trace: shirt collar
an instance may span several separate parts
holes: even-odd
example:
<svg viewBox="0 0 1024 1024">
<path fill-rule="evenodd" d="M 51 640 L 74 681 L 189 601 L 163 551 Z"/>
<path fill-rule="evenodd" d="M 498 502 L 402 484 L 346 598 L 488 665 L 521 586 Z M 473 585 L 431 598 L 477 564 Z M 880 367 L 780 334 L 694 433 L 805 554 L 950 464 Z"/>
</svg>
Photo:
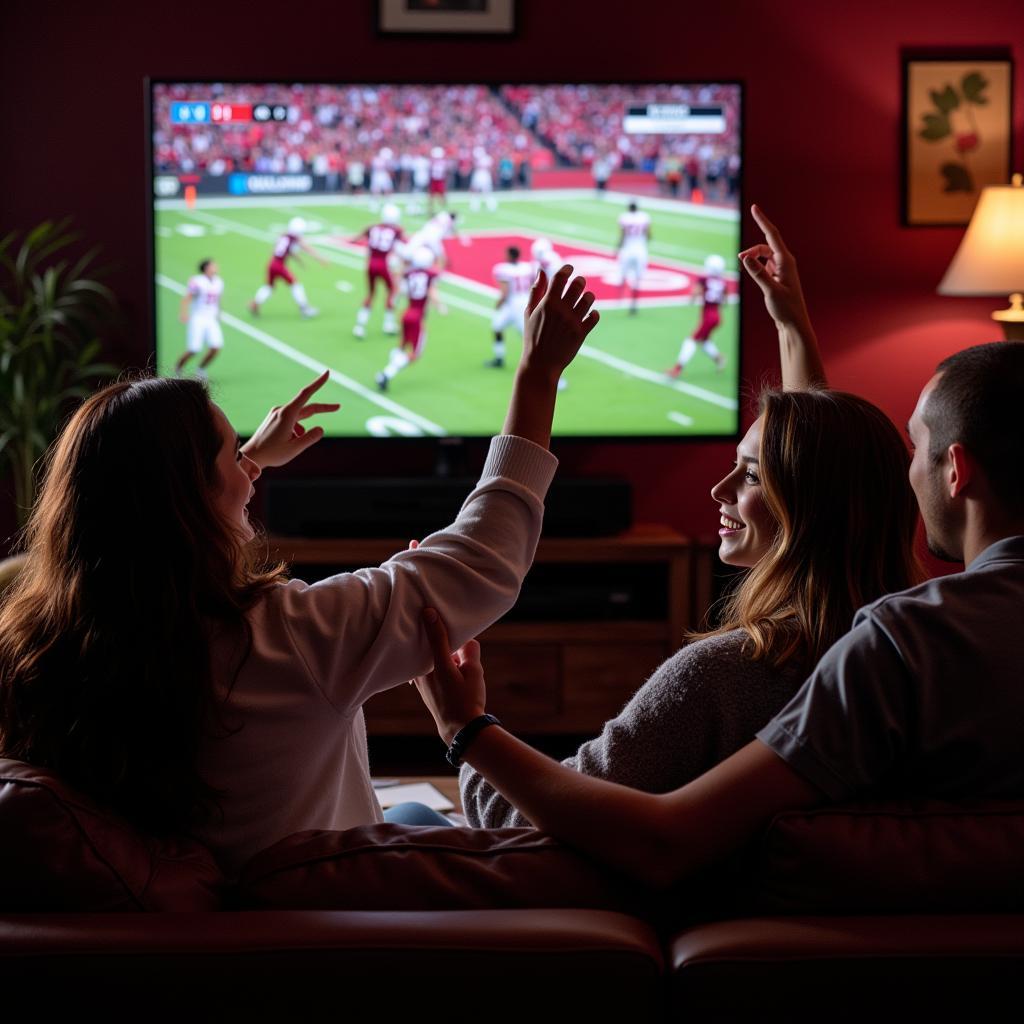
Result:
<svg viewBox="0 0 1024 1024">
<path fill-rule="evenodd" d="M 971 572 L 996 562 L 1009 561 L 1013 562 L 1024 561 L 1024 535 L 1004 538 L 990 545 L 979 555 L 972 562 L 964 571 Z"/>
</svg>

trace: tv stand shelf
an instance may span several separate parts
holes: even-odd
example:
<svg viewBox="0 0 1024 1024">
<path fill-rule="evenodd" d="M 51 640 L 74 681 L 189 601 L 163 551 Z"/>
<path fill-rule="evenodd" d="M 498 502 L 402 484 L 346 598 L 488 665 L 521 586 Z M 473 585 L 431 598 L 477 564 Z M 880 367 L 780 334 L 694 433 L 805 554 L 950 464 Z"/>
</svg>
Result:
<svg viewBox="0 0 1024 1024">
<path fill-rule="evenodd" d="M 488 683 L 488 707 L 515 731 L 538 734 L 592 733 L 617 712 L 653 669 L 680 645 L 685 631 L 693 626 L 691 594 L 692 542 L 666 526 L 638 525 L 619 536 L 541 539 L 534 565 L 572 581 L 574 569 L 584 567 L 591 578 L 619 567 L 650 566 L 665 592 L 657 595 L 659 612 L 642 619 L 579 619 L 568 613 L 564 619 L 551 615 L 541 619 L 506 618 L 486 630 L 480 637 Z M 303 566 L 334 571 L 378 564 L 408 545 L 406 540 L 369 538 L 347 539 L 277 537 L 270 538 L 271 555 L 289 562 L 300 578 Z M 433 724 L 413 688 L 400 686 L 372 698 L 365 707 L 369 732 L 379 735 L 433 735 Z"/>
</svg>

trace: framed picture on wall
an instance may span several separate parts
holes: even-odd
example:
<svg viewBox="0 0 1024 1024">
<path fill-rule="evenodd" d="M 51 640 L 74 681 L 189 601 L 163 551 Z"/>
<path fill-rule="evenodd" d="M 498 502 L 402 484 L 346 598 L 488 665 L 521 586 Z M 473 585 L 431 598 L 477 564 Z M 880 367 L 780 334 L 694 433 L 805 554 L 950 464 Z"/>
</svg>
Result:
<svg viewBox="0 0 1024 1024">
<path fill-rule="evenodd" d="M 464 34 L 487 35 L 510 35 L 515 29 L 515 0 L 377 0 L 377 25 L 379 33 L 409 35 L 432 34 L 460 35 Z"/>
<path fill-rule="evenodd" d="M 989 185 L 1009 183 L 1011 170 L 1013 62 L 1008 58 L 919 56 L 903 55 L 903 123 L 902 127 L 903 171 L 902 218 L 905 226 L 950 226 L 967 224 L 982 188 Z"/>
</svg>

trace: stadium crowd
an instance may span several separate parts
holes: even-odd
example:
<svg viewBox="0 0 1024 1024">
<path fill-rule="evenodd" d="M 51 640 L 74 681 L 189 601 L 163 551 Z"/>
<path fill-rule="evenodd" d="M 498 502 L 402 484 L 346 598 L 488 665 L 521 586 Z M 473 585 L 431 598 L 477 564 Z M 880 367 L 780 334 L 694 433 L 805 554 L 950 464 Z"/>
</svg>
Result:
<svg viewBox="0 0 1024 1024">
<path fill-rule="evenodd" d="M 531 172 L 553 166 L 588 169 L 598 183 L 620 170 L 652 172 L 665 193 L 688 195 L 699 187 L 711 197 L 734 197 L 739 178 L 738 133 L 738 89 L 733 86 L 506 86 L 498 89 L 477 85 L 171 85 L 161 84 L 154 88 L 154 166 L 156 173 L 222 175 L 237 171 L 275 174 L 310 173 L 336 178 L 336 187 L 358 192 L 367 187 L 374 160 L 384 159 L 397 191 L 413 190 L 425 182 L 431 150 L 439 146 L 444 150 L 451 188 L 467 188 L 474 168 L 474 151 L 484 150 L 493 158 L 496 188 L 529 186 Z M 728 127 L 724 135 L 659 136 L 625 134 L 622 123 L 627 106 L 649 103 L 722 103 Z M 286 109 L 285 119 L 242 123 L 172 124 L 172 102 L 265 104 Z"/>
</svg>

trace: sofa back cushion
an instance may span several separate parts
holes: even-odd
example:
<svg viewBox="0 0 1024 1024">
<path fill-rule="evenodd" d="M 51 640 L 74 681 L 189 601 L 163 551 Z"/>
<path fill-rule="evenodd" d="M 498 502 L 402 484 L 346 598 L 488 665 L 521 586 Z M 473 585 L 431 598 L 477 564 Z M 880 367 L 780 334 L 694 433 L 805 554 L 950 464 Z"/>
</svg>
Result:
<svg viewBox="0 0 1024 1024">
<path fill-rule="evenodd" d="M 158 840 L 145 837 L 124 821 L 62 783 L 53 773 L 13 760 L 0 759 L 0 912 L 69 911 L 180 911 L 217 909 L 221 903 L 222 875 L 210 851 L 192 840 Z"/>
<path fill-rule="evenodd" d="M 783 813 L 775 818 L 756 849 L 750 879 L 755 907 L 766 912 L 801 913 L 870 913 L 1024 910 L 1024 802 L 983 802 L 956 804 L 929 801 L 846 805 Z"/>
<path fill-rule="evenodd" d="M 627 881 L 537 831 L 518 828 L 482 830 L 383 823 L 338 831 L 305 831 L 286 838 L 254 857 L 242 871 L 237 896 L 245 908 L 380 910 L 413 911 L 500 908 L 595 908 L 636 911 L 646 902 L 646 895 Z"/>
</svg>

